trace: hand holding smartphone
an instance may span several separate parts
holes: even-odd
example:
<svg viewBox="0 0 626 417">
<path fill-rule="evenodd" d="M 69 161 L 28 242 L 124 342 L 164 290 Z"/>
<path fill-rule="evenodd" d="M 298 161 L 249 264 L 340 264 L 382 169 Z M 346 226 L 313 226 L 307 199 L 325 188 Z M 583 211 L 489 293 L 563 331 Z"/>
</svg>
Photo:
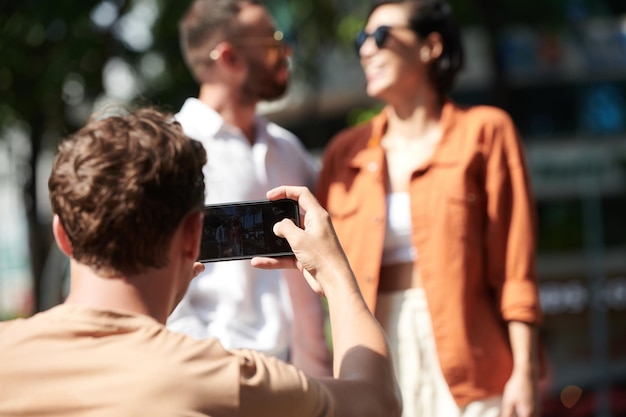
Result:
<svg viewBox="0 0 626 417">
<path fill-rule="evenodd" d="M 255 257 L 274 257 L 294 255 L 286 239 L 276 236 L 273 232 L 273 226 L 278 222 L 286 218 L 293 220 L 296 225 L 300 227 L 299 207 L 296 201 L 288 199 L 282 199 L 273 201 L 252 201 L 232 203 L 206 205 L 203 210 L 204 218 L 199 261 L 205 263 L 209 262 L 244 259 L 249 259 Z"/>
</svg>

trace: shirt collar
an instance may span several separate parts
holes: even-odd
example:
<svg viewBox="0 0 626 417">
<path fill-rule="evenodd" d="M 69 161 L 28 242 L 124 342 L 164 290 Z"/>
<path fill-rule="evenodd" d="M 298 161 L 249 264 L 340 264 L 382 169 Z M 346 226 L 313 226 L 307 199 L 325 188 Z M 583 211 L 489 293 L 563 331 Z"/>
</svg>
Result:
<svg viewBox="0 0 626 417">
<path fill-rule="evenodd" d="M 235 136 L 241 136 L 243 139 L 243 134 L 239 128 L 226 123 L 221 115 L 212 108 L 208 106 L 197 98 L 188 98 L 184 103 L 182 107 L 175 117 L 177 121 L 181 122 L 186 134 L 195 139 L 202 140 L 206 140 L 219 137 L 220 133 L 223 133 L 230 137 Z M 264 117 L 260 115 L 255 115 L 256 134 L 255 143 L 266 143 L 271 141 L 271 137 L 268 133 L 268 120 Z"/>
<path fill-rule="evenodd" d="M 256 115 L 255 119 L 256 133 L 255 143 L 266 143 L 271 142 L 272 138 L 268 131 L 268 126 L 269 122 L 266 118 L 260 115 Z"/>
<path fill-rule="evenodd" d="M 225 124 L 223 118 L 213 109 L 205 104 L 197 98 L 188 98 L 184 103 L 181 109 L 175 116 L 176 120 L 180 122 L 186 134 L 194 139 L 203 140 L 209 139 L 216 136 L 219 131 L 222 130 Z"/>
</svg>

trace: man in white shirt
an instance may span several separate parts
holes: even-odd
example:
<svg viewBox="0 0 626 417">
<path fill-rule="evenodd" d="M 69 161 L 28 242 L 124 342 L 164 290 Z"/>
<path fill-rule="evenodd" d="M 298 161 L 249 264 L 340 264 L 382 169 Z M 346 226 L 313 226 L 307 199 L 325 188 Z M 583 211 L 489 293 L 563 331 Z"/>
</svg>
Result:
<svg viewBox="0 0 626 417">
<path fill-rule="evenodd" d="M 176 117 L 188 136 L 201 142 L 207 151 L 208 161 L 204 169 L 207 190 L 205 204 L 264 199 L 266 191 L 280 184 L 314 186 L 318 171 L 317 164 L 294 135 L 255 113 L 259 101 L 277 99 L 286 91 L 290 74 L 287 60 L 289 52 L 266 9 L 255 0 L 195 0 L 179 23 L 182 53 L 200 89 L 198 98 L 188 98 Z M 168 328 L 198 338 L 217 337 L 226 348 L 251 348 L 292 362 L 312 375 L 321 376 L 330 374 L 329 355 L 323 332 L 324 312 L 319 298 L 294 271 L 259 270 L 251 267 L 248 261 L 230 261 L 206 264 L 206 270 L 190 286 L 186 295 L 168 320 Z"/>
</svg>

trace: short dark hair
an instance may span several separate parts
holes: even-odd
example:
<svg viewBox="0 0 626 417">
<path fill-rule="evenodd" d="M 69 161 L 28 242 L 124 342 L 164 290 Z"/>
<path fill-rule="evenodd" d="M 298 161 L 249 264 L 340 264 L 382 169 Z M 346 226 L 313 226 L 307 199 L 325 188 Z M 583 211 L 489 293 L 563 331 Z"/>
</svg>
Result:
<svg viewBox="0 0 626 417">
<path fill-rule="evenodd" d="M 91 122 L 61 143 L 54 161 L 48 184 L 52 209 L 59 217 L 71 243 L 73 258 L 91 267 L 104 276 L 139 273 L 150 267 L 162 267 L 168 262 L 167 253 L 174 232 L 184 217 L 194 210 L 201 210 L 204 200 L 204 181 L 202 168 L 206 161 L 206 152 L 201 144 L 185 136 L 179 124 L 169 115 L 154 109 L 141 109 L 126 115 L 109 117 Z"/>
<path fill-rule="evenodd" d="M 195 79 L 199 81 L 200 66 L 206 65 L 209 56 L 201 56 L 207 53 L 207 46 L 211 48 L 224 39 L 232 37 L 238 29 L 235 22 L 243 4 L 261 4 L 260 0 L 194 0 L 179 22 L 179 40 L 182 53 L 186 63 Z"/>
<path fill-rule="evenodd" d="M 464 62 L 464 54 L 459 25 L 449 4 L 444 0 L 380 0 L 374 2 L 369 12 L 368 17 L 379 7 L 385 4 L 400 4 L 409 6 L 410 10 L 409 23 L 410 28 L 421 38 L 426 38 L 430 33 L 437 32 L 442 36 L 443 49 L 442 54 L 430 67 L 430 77 L 440 95 L 446 95 L 451 91 L 458 73 L 462 69 Z"/>
</svg>

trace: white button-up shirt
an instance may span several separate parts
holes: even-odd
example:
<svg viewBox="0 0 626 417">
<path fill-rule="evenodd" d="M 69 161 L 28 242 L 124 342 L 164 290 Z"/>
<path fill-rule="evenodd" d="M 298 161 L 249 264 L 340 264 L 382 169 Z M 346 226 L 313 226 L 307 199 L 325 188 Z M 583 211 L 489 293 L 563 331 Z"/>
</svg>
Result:
<svg viewBox="0 0 626 417">
<path fill-rule="evenodd" d="M 204 272 L 193 280 L 184 298 L 169 318 L 167 324 L 170 329 L 182 332 L 196 338 L 217 337 L 227 349 L 240 348 L 251 348 L 287 360 L 289 355 L 290 325 L 292 314 L 288 291 L 283 276 L 300 272 L 294 271 L 262 270 L 251 267 L 249 260 L 207 263 Z M 312 188 L 317 178 L 318 165 L 295 136 L 284 129 L 260 116 L 256 120 L 256 139 L 252 146 L 238 128 L 227 124 L 219 114 L 197 99 L 191 98 L 186 101 L 175 119 L 181 124 L 186 135 L 201 142 L 207 151 L 207 163 L 204 168 L 206 191 L 205 204 L 264 199 L 267 190 L 280 185 L 305 185 Z M 300 274 L 292 279 L 303 279 Z"/>
</svg>

